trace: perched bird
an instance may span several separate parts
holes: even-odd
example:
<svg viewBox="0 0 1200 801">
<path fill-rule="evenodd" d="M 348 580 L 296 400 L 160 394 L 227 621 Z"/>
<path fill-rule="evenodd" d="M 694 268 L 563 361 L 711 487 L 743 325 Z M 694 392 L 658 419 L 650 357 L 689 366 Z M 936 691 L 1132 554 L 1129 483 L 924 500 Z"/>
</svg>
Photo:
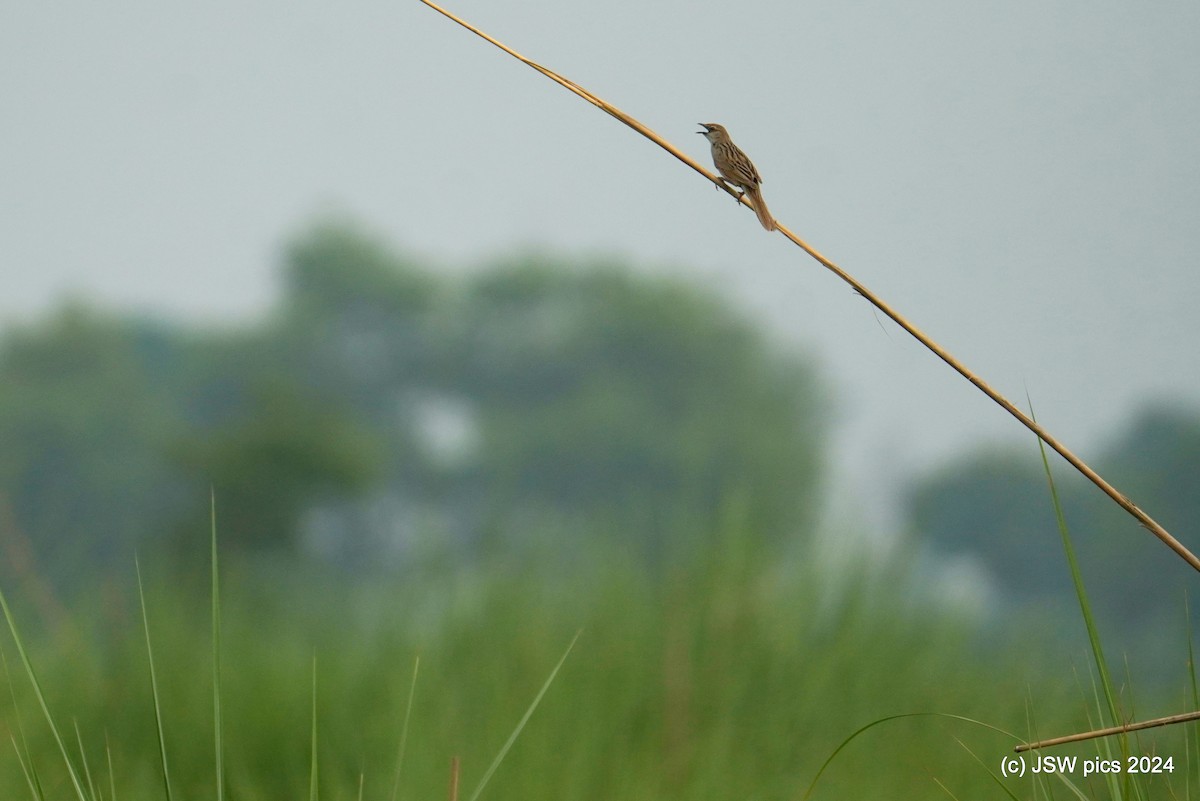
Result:
<svg viewBox="0 0 1200 801">
<path fill-rule="evenodd" d="M 760 222 L 767 231 L 776 231 L 776 223 L 770 214 L 762 197 L 760 186 L 763 182 L 756 168 L 743 151 L 734 144 L 725 128 L 721 125 L 714 123 L 699 123 L 705 130 L 696 132 L 706 136 L 710 143 L 713 161 L 724 182 L 735 185 L 748 195 Z"/>
</svg>

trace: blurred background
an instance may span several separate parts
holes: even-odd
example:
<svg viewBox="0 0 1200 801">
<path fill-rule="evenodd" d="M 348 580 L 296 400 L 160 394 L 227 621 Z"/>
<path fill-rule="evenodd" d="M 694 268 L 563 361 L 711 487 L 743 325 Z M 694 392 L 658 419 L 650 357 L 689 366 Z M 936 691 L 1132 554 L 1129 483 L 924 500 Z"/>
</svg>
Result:
<svg viewBox="0 0 1200 801">
<path fill-rule="evenodd" d="M 591 798 L 604 786 L 628 796 L 791 797 L 846 734 L 883 715 L 936 708 L 1030 731 L 1029 706 L 1056 729 L 1086 727 L 1091 667 L 1035 438 L 824 270 L 649 143 L 419 3 L 214 3 L 174 10 L 124 3 L 17 6 L 0 13 L 0 581 L 73 715 L 118 737 L 118 768 L 133 791 L 156 782 L 132 564 L 140 553 L 180 729 L 211 729 L 206 611 L 212 507 L 224 560 L 235 747 L 230 782 L 251 798 L 307 787 L 307 672 L 312 649 L 325 656 L 330 793 L 391 785 L 397 727 L 417 653 L 427 660 L 405 794 L 441 792 L 450 753 L 463 753 L 466 781 L 480 774 L 576 630 L 586 631 L 507 772 L 488 793 Z M 864 282 L 1047 427 L 1193 550 L 1200 503 L 1199 227 L 1200 5 L 1013 1 L 968 7 L 940 0 L 894 5 L 751 3 L 573 3 L 460 1 L 451 10 L 635 115 L 707 164 L 696 121 L 721 121 L 758 165 L 773 214 Z M 1058 459 L 1050 460 L 1102 634 L 1150 713 L 1181 712 L 1190 634 L 1185 598 L 1193 572 Z M 989 780 L 938 724 L 907 724 L 901 744 L 889 733 L 828 780 L 834 793 L 932 789 L 929 774 L 962 789 Z M 205 755 L 179 734 L 181 781 L 203 788 Z M 0 729 L 21 718 L 15 696 Z"/>
</svg>

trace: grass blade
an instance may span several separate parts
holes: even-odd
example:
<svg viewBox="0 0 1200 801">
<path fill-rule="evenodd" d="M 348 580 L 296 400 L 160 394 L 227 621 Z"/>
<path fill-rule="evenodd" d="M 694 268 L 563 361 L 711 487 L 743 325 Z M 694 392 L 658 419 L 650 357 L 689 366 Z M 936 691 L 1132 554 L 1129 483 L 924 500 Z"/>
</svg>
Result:
<svg viewBox="0 0 1200 801">
<path fill-rule="evenodd" d="M 10 739 L 13 745 L 17 760 L 30 791 L 35 801 L 44 801 L 44 797 L 40 787 L 40 783 L 35 782 L 33 773 L 31 771 L 32 765 L 28 763 L 16 738 L 10 734 Z"/>
<path fill-rule="evenodd" d="M 978 720 L 955 714 L 936 712 L 910 712 L 892 715 L 877 719 L 862 726 L 847 737 L 835 748 L 822 764 L 813 778 L 805 792 L 801 797 L 801 801 L 806 801 L 813 793 L 820 778 L 837 756 L 843 750 L 854 740 L 867 731 L 881 724 L 902 719 L 924 717 L 938 717 L 961 721 L 985 728 L 1010 737 L 1019 742 L 1020 738 L 1010 732 L 990 724 Z"/>
<path fill-rule="evenodd" d="M 12 635 L 16 648 L 31 684 L 36 698 L 58 747 L 77 797 L 82 801 L 87 801 L 79 776 L 70 759 L 60 732 L 51 714 L 43 692 L 16 626 L 15 621 L 4 594 L 0 590 L 0 605 Z"/>
<path fill-rule="evenodd" d="M 397 801 L 400 784 L 401 774 L 407 739 L 420 661 L 420 656 L 414 658 L 414 666 L 406 706 L 398 749 L 391 801 Z"/>
<path fill-rule="evenodd" d="M 1075 551 L 1051 469 L 1045 443 L 1038 438 L 1038 445 L 1044 472 L 1047 480 L 1057 525 L 1087 633 L 1090 647 L 1099 678 L 1100 687 L 1111 725 L 1119 725 L 1122 719 L 1118 710 L 1117 697 L 1103 650 L 1098 628 L 1094 618 Z M 1119 777 L 1109 774 L 1104 778 L 1114 798 L 1124 798 L 1129 794 L 1131 779 L 1127 773 Z M 1117 740 L 1123 757 L 1128 756 L 1128 737 L 1122 733 Z M 1106 740 L 1100 740 L 1097 747 L 1105 756 L 1111 758 L 1112 752 Z M 1031 403 L 1030 414 L 1036 420 Z"/>
<path fill-rule="evenodd" d="M 995 771 L 988 766 L 969 746 L 958 737 L 954 737 L 955 742 L 974 760 L 983 768 L 1001 790 L 1013 801 L 1020 801 L 1018 797 L 1005 785 L 1000 776 L 996 775 Z"/>
<path fill-rule="evenodd" d="M 955 801 L 960 801 L 960 799 L 949 790 L 942 781 L 932 776 L 932 781 L 949 797 Z"/>
<path fill-rule="evenodd" d="M 105 739 L 105 746 L 107 763 L 110 782 L 110 801 L 117 801 L 117 795 L 115 783 L 115 773 L 113 767 L 111 747 L 106 732 Z"/>
<path fill-rule="evenodd" d="M 309 801 L 318 801 L 318 766 L 317 755 L 318 739 L 317 716 L 317 658 L 314 652 L 312 668 L 312 708 L 310 786 Z"/>
<path fill-rule="evenodd" d="M 77 720 L 73 720 L 73 726 L 75 731 L 77 744 L 89 796 L 94 801 L 97 797 L 95 788 L 81 734 Z"/>
<path fill-rule="evenodd" d="M 137 575 L 139 598 L 143 622 L 151 683 L 152 697 L 156 722 L 160 762 L 162 770 L 165 798 L 169 801 L 173 799 L 170 780 L 161 707 L 154 662 L 142 579 L 140 571 L 140 564 L 135 555 L 135 567 Z"/>
<path fill-rule="evenodd" d="M 23 721 L 11 675 L 8 666 L 6 653 L 0 647 L 0 662 L 3 666 L 5 678 L 9 688 L 17 731 L 20 741 L 10 733 L 19 764 L 33 796 L 38 801 L 44 801 L 45 797 L 37 771 L 32 759 L 24 729 Z"/>
<path fill-rule="evenodd" d="M 576 643 L 581 633 L 577 632 L 560 659 L 520 720 L 514 730 L 485 773 L 479 784 L 473 792 L 468 801 L 477 801 L 492 776 L 518 737 L 542 699 Z"/>
<path fill-rule="evenodd" d="M 223 722 L 222 724 L 220 655 L 221 635 L 219 593 L 219 579 L 215 499 L 215 491 L 210 489 L 211 553 L 212 651 L 214 734 L 216 797 L 217 801 L 224 801 Z"/>
<path fill-rule="evenodd" d="M 1200 709 L 1200 686 L 1197 681 L 1194 641 L 1191 622 L 1189 594 L 1185 590 L 1184 597 L 1184 603 L 1186 634 L 1188 654 L 1188 671 L 1190 682 L 1192 709 Z M 1197 737 L 1198 726 L 1194 723 L 1185 727 L 1185 757 L 1189 767 L 1185 775 L 1185 797 L 1191 798 L 1190 783 L 1194 767 L 1200 765 L 1200 737 Z"/>
<path fill-rule="evenodd" d="M 1098 629 L 1096 625 L 1073 544 L 1065 518 L 1050 466 L 1044 443 L 1039 438 L 1038 443 L 1044 471 L 1047 479 L 1058 528 L 1087 633 L 1091 650 L 1101 683 L 1112 724 L 1116 725 L 1121 719 L 1118 712 L 1111 678 L 1104 655 Z"/>
</svg>

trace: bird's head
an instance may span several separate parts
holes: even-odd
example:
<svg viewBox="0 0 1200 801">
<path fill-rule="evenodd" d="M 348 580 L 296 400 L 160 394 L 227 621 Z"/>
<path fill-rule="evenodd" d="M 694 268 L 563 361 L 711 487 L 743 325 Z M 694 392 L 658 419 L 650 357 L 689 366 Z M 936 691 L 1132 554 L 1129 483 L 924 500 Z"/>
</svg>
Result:
<svg viewBox="0 0 1200 801">
<path fill-rule="evenodd" d="M 696 132 L 705 136 L 710 142 L 714 142 L 721 138 L 728 138 L 728 134 L 726 130 L 722 125 L 714 123 L 698 123 L 704 130 Z"/>
</svg>

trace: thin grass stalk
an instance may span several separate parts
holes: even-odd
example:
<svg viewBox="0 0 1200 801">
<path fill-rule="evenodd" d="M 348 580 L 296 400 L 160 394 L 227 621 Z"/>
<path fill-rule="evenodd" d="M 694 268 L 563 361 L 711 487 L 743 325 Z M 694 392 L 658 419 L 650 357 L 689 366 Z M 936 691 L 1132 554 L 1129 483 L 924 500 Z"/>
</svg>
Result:
<svg viewBox="0 0 1200 801">
<path fill-rule="evenodd" d="M 1115 725 L 1121 718 L 1117 706 L 1114 688 L 1104 655 L 1098 628 L 1093 615 L 1074 547 L 1065 518 L 1044 445 L 1039 441 L 1039 450 L 1045 475 L 1047 479 L 1056 521 L 1067 560 L 1075 591 L 1087 632 L 1089 643 L 1106 701 L 1111 721 Z"/>
<path fill-rule="evenodd" d="M 76 739 L 87 788 L 90 798 L 94 801 L 98 798 L 90 769 L 90 768 L 77 719 L 72 721 L 76 736 Z"/>
<path fill-rule="evenodd" d="M 961 801 L 958 797 L 951 792 L 941 780 L 936 777 L 931 777 L 931 780 L 949 797 L 954 801 Z"/>
<path fill-rule="evenodd" d="M 470 797 L 468 801 L 477 801 L 492 776 L 511 748 L 536 709 L 568 657 L 582 632 L 577 632 L 518 723 L 508 739 L 498 753 Z"/>
<path fill-rule="evenodd" d="M 25 755 L 22 754 L 21 748 L 17 741 L 16 737 L 10 734 L 10 739 L 13 745 L 17 760 L 26 782 L 35 801 L 44 801 L 44 796 L 41 791 L 39 785 L 35 782 Z"/>
<path fill-rule="evenodd" d="M 1188 649 L 1188 672 L 1190 681 L 1191 699 L 1193 709 L 1200 709 L 1200 685 L 1197 680 L 1194 641 L 1191 622 L 1189 594 L 1185 591 L 1184 598 L 1186 637 Z M 1185 797 L 1190 798 L 1191 778 L 1195 769 L 1200 771 L 1200 737 L 1198 737 L 1197 726 L 1190 726 L 1185 729 L 1186 756 L 1189 763 L 1187 773 L 1185 777 Z"/>
<path fill-rule="evenodd" d="M 10 692 L 17 734 L 10 734 L 20 767 L 34 797 L 38 801 L 44 801 L 45 797 L 37 771 L 32 759 L 24 729 L 23 720 L 11 674 L 8 667 L 7 658 L 4 648 L 0 648 L 0 663 L 3 667 L 5 678 Z M 16 740 L 19 735 L 20 741 Z"/>
<path fill-rule="evenodd" d="M 1041 439 L 1143 526 L 1195 569 L 1200 572 L 1200 559 L 1151 517 L 1104 479 L 1080 458 L 1004 396 L 984 381 L 944 348 L 871 291 L 863 284 L 777 221 L 779 231 L 854 290 Z M 426 5 L 587 101 L 650 140 L 751 209 L 751 204 L 717 177 L 654 131 L 633 117 L 570 80 L 526 57 L 430 0 L 419 0 Z"/>
<path fill-rule="evenodd" d="M 1025 698 L 1025 707 L 1026 723 L 1029 733 L 1028 740 L 1037 739 L 1038 726 L 1034 708 L 1034 703 L 1031 689 L 1027 689 L 1027 694 Z M 1033 776 L 1033 796 L 1036 800 L 1041 793 L 1051 798 L 1052 793 L 1045 783 L 1046 779 L 1044 773 Z"/>
<path fill-rule="evenodd" d="M 927 711 L 902 713 L 887 716 L 875 720 L 861 726 L 844 739 L 829 755 L 818 769 L 804 792 L 800 797 L 800 801 L 807 801 L 816 789 L 817 783 L 839 754 L 855 740 L 869 730 L 882 724 L 905 719 L 932 717 L 961 721 L 1005 735 L 1015 740 L 1020 740 L 1017 736 L 1001 728 L 985 722 L 957 714 Z"/>
<path fill-rule="evenodd" d="M 406 748 L 409 726 L 420 662 L 420 656 L 414 658 L 414 664 L 398 748 L 391 800 L 397 801 L 401 779 L 403 762 Z"/>
<path fill-rule="evenodd" d="M 2 591 L 0 591 L 0 608 L 3 612 L 19 656 L 32 686 L 35 697 L 59 749 L 73 787 L 80 801 L 87 801 L 77 772 L 70 759 L 61 734 L 51 714 L 43 692 L 18 631 L 13 616 Z"/>
<path fill-rule="evenodd" d="M 1004 783 L 1001 777 L 997 775 L 994 769 L 990 766 L 961 739 L 955 736 L 954 740 L 991 778 L 996 785 L 1013 801 L 1021 801 Z"/>
<path fill-rule="evenodd" d="M 210 488 L 211 552 L 212 653 L 214 731 L 214 746 L 215 754 L 214 763 L 217 801 L 224 801 L 223 720 L 222 722 L 220 653 L 221 637 L 221 629 L 219 595 L 219 580 L 215 496 L 215 491 Z"/>
<path fill-rule="evenodd" d="M 312 664 L 312 708 L 311 741 L 310 788 L 309 801 L 318 801 L 318 761 L 317 757 L 318 741 L 317 712 L 317 657 L 314 652 Z"/>
<path fill-rule="evenodd" d="M 1127 652 L 1125 658 L 1125 669 L 1124 686 L 1127 690 L 1127 701 L 1123 706 L 1126 711 L 1126 720 L 1137 718 L 1137 708 L 1134 693 L 1134 685 Z M 1122 764 L 1126 761 L 1125 757 L 1131 754 L 1146 753 L 1138 733 L 1134 733 L 1132 737 L 1127 734 L 1118 735 L 1119 741 L 1126 750 L 1123 753 Z M 1129 789 L 1135 798 L 1144 801 L 1143 781 L 1128 772 L 1122 771 L 1119 775 L 1128 791 Z"/>
<path fill-rule="evenodd" d="M 110 790 L 110 797 L 111 801 L 117 801 L 117 796 L 115 780 L 115 774 L 112 757 L 112 751 L 107 732 L 105 733 L 105 748 Z"/>
<path fill-rule="evenodd" d="M 1095 622 L 1081 571 L 1057 490 L 1044 443 L 1039 439 L 1038 446 L 1044 472 L 1046 477 L 1058 528 L 1087 633 L 1090 647 L 1100 680 L 1100 685 L 1110 721 L 1116 725 L 1122 718 L 1118 706 L 1116 691 L 1104 655 L 1099 630 Z M 1109 774 L 1104 777 L 1114 798 L 1123 798 L 1127 794 L 1120 791 L 1117 786 L 1119 781 L 1128 791 L 1131 779 L 1127 774 L 1119 777 Z M 1128 755 L 1128 739 L 1122 734 L 1119 743 L 1122 760 Z M 1113 755 L 1107 742 L 1101 745 L 1105 758 L 1111 759 Z M 1101 711 L 1100 721 L 1105 720 Z"/>
<path fill-rule="evenodd" d="M 1111 798 L 1115 801 L 1124 801 L 1125 797 L 1117 783 L 1116 777 L 1111 773 L 1105 773 L 1100 780 L 1108 787 Z M 1105 721 L 1104 703 L 1094 674 L 1089 674 L 1097 713 L 1097 721 Z M 1112 760 L 1114 756 L 1111 745 L 1102 738 L 1097 746 L 1098 755 L 1107 760 Z M 1125 754 L 1125 738 L 1122 734 L 1122 754 Z"/>
<path fill-rule="evenodd" d="M 137 577 L 140 604 L 144 628 L 156 725 L 165 796 L 168 801 L 172 801 L 173 795 L 170 782 L 163 721 L 154 660 L 152 650 L 148 619 L 139 562 L 135 555 L 135 566 Z"/>
<path fill-rule="evenodd" d="M 1064 773 L 1059 772 L 1054 774 L 1059 781 L 1072 792 L 1073 796 L 1080 801 L 1094 801 L 1096 800 L 1084 794 L 1074 783 L 1070 781 Z M 1053 795 L 1049 793 L 1047 797 L 1053 801 Z"/>
</svg>

